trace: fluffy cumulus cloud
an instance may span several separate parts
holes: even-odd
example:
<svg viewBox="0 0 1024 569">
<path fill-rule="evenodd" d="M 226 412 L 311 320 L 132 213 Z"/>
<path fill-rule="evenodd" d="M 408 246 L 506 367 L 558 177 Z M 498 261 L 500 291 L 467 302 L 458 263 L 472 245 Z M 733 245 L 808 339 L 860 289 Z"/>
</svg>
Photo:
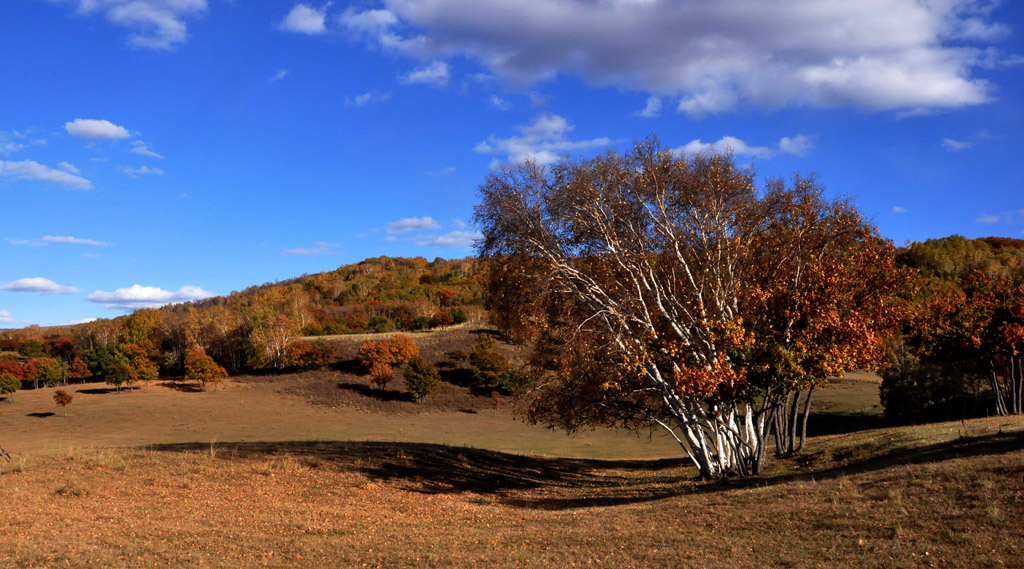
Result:
<svg viewBox="0 0 1024 569">
<path fill-rule="evenodd" d="M 112 23 L 130 30 L 129 43 L 134 46 L 148 49 L 167 50 L 185 42 L 188 36 L 186 19 L 200 17 L 207 9 L 207 0 L 67 0 L 77 4 L 79 13 L 84 15 L 101 14 Z"/>
<path fill-rule="evenodd" d="M 295 5 L 280 24 L 280 29 L 287 31 L 315 35 L 325 33 L 327 30 L 325 23 L 327 5 L 322 9 L 316 9 L 309 5 L 302 3 Z"/>
<path fill-rule="evenodd" d="M 799 156 L 804 156 L 814 147 L 811 139 L 804 135 L 797 135 L 793 137 L 783 137 L 775 147 L 764 146 L 753 146 L 740 139 L 730 136 L 725 136 L 718 141 L 706 143 L 698 139 L 691 141 L 685 145 L 674 149 L 677 152 L 692 154 L 706 152 L 731 153 L 737 156 L 746 156 L 765 159 L 771 158 L 779 154 L 789 154 Z"/>
<path fill-rule="evenodd" d="M 6 310 L 0 310 L 0 324 L 9 324 L 15 322 L 10 312 Z"/>
<path fill-rule="evenodd" d="M 447 63 L 435 60 L 423 67 L 414 70 L 400 77 L 402 82 L 409 85 L 422 84 L 437 87 L 443 87 L 447 85 L 450 77 Z"/>
<path fill-rule="evenodd" d="M 977 69 L 1005 59 L 991 43 L 1008 35 L 1006 27 L 992 22 L 992 3 L 978 0 L 868 0 L 824 3 L 817 0 L 730 0 L 722 2 L 699 0 L 562 0 L 540 3 L 527 0 L 384 0 L 366 10 L 347 9 L 339 21 L 358 39 L 423 60 L 460 55 L 475 59 L 496 75 L 522 85 L 570 73 L 597 85 L 615 85 L 675 99 L 677 110 L 696 116 L 729 111 L 742 105 L 775 108 L 787 106 L 852 107 L 871 111 L 955 108 L 990 101 L 991 86 L 972 74 Z"/>
<path fill-rule="evenodd" d="M 87 300 L 98 304 L 102 304 L 109 309 L 129 311 L 141 308 L 154 308 L 168 304 L 198 300 L 211 297 L 212 293 L 195 286 L 185 286 L 174 292 L 155 287 L 145 286 L 136 284 L 130 287 L 118 289 L 112 292 L 98 290 L 88 296 Z"/>
<path fill-rule="evenodd" d="M 482 238 L 482 234 L 478 232 L 461 231 L 457 230 L 444 235 L 433 237 L 425 238 L 416 242 L 417 245 L 427 247 L 453 248 L 456 247 L 472 247 L 476 241 Z"/>
<path fill-rule="evenodd" d="M 422 217 L 414 217 L 406 218 L 390 223 L 385 227 L 385 231 L 391 235 L 395 235 L 409 233 L 415 231 L 433 230 L 440 229 L 441 225 L 434 219 L 428 216 Z"/>
<path fill-rule="evenodd" d="M 7 179 L 25 181 L 33 181 L 56 185 L 71 189 L 88 190 L 93 188 L 92 182 L 72 172 L 51 168 L 31 160 L 13 161 L 6 161 L 0 160 L 0 179 Z"/>
<path fill-rule="evenodd" d="M 101 119 L 84 119 L 79 118 L 65 123 L 64 128 L 71 135 L 77 138 L 93 140 L 117 140 L 130 138 L 131 134 L 125 127 L 117 125 L 107 120 Z"/>
<path fill-rule="evenodd" d="M 662 101 L 660 97 L 654 96 L 649 96 L 645 108 L 637 113 L 637 115 L 646 118 L 652 118 L 660 116 L 662 109 Z"/>
<path fill-rule="evenodd" d="M 540 164 L 549 164 L 572 152 L 605 147 L 611 145 L 611 139 L 604 137 L 585 140 L 571 140 L 568 135 L 576 128 L 564 118 L 558 115 L 545 113 L 537 116 L 531 125 L 516 127 L 520 134 L 505 138 L 492 136 L 476 145 L 475 152 L 503 156 L 510 162 L 519 162 L 530 158 Z"/>
<path fill-rule="evenodd" d="M 53 281 L 41 277 L 21 278 L 20 279 L 0 285 L 0 290 L 16 292 L 32 292 L 46 295 L 59 294 L 73 294 L 79 292 L 79 289 L 60 285 Z"/>
<path fill-rule="evenodd" d="M 994 224 L 1000 222 L 1000 216 L 996 215 L 983 215 L 975 219 L 976 223 L 990 224 Z"/>
<path fill-rule="evenodd" d="M 897 214 L 903 214 L 907 212 L 907 208 L 906 208 L 902 206 L 893 206 L 892 211 L 892 213 Z"/>
</svg>

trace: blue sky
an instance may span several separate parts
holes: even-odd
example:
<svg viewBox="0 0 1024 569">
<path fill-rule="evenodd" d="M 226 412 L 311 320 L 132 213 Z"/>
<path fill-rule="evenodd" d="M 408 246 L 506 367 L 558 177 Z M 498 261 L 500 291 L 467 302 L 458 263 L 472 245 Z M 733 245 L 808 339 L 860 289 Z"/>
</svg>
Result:
<svg viewBox="0 0 1024 569">
<path fill-rule="evenodd" d="M 472 253 L 472 214 L 477 188 L 493 165 L 530 156 L 542 162 L 619 148 L 655 132 L 667 147 L 693 151 L 729 147 L 762 177 L 816 172 L 832 194 L 848 196 L 895 243 L 952 235 L 1024 237 L 1024 150 L 1024 3 L 977 0 L 865 0 L 857 2 L 770 0 L 395 0 L 305 3 L 226 0 L 3 0 L 0 14 L 0 327 L 59 324 L 120 315 L 133 308 L 223 294 L 257 284 L 330 269 L 375 255 L 459 258 Z"/>
</svg>

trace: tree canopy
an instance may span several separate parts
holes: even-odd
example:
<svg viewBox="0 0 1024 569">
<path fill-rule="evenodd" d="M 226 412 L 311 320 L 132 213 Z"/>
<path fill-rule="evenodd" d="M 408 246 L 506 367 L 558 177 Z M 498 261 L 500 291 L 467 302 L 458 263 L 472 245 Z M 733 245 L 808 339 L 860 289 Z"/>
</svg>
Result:
<svg viewBox="0 0 1024 569">
<path fill-rule="evenodd" d="M 775 413 L 791 393 L 881 358 L 893 311 L 886 295 L 900 285 L 892 249 L 846 199 L 829 199 L 815 178 L 772 179 L 758 189 L 752 171 L 739 168 L 728 154 L 679 155 L 649 139 L 626 154 L 609 153 L 586 161 L 565 160 L 549 168 L 528 162 L 493 171 L 483 185 L 474 217 L 484 236 L 477 249 L 491 276 L 489 297 L 498 322 L 512 334 L 535 342 L 538 366 L 547 372 L 528 395 L 530 417 L 572 429 L 593 423 L 656 424 L 670 431 L 704 476 L 759 473 L 766 457 L 766 444 Z"/>
</svg>

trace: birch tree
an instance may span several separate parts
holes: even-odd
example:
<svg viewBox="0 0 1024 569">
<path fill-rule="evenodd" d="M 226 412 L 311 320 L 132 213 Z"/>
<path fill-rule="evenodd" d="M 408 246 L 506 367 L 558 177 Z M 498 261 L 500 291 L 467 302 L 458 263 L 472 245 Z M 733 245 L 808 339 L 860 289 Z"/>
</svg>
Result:
<svg viewBox="0 0 1024 569">
<path fill-rule="evenodd" d="M 546 371 L 525 397 L 529 417 L 572 430 L 588 424 L 658 425 L 671 434 L 704 477 L 761 472 L 775 413 L 787 397 L 822 373 L 840 371 L 862 358 L 837 356 L 850 333 L 840 335 L 842 311 L 821 306 L 809 293 L 839 284 L 827 271 L 869 250 L 881 257 L 892 253 L 847 201 L 827 199 L 814 179 L 795 179 L 791 187 L 776 179 L 759 192 L 752 171 L 739 168 L 727 154 L 684 156 L 660 148 L 656 141 L 646 141 L 625 155 L 610 153 L 588 161 L 564 161 L 548 169 L 529 162 L 494 171 L 481 187 L 475 219 L 483 234 L 477 251 L 491 269 L 491 306 L 502 312 L 497 319 L 534 340 L 537 366 Z M 873 294 L 864 289 L 845 295 L 854 308 Z M 873 323 L 860 320 L 856 328 L 868 333 Z M 810 361 L 830 360 L 812 370 Z M 881 339 L 872 332 L 864 344 Z M 529 304 L 511 300 L 528 296 Z"/>
</svg>

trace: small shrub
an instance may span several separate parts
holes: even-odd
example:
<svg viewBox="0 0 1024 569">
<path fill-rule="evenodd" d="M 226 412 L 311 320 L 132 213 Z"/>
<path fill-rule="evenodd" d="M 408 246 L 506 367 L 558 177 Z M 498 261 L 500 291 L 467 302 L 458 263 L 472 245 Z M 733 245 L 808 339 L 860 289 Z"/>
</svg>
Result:
<svg viewBox="0 0 1024 569">
<path fill-rule="evenodd" d="M 225 369 L 219 365 L 208 355 L 204 351 L 197 349 L 187 351 L 185 361 L 185 379 L 195 380 L 199 382 L 204 391 L 207 383 L 212 383 L 215 385 L 227 377 L 227 373 Z"/>
<path fill-rule="evenodd" d="M 0 394 L 10 394 L 10 400 L 13 401 L 13 394 L 18 390 L 22 388 L 22 384 L 19 378 L 10 373 L 2 373 L 0 376 Z"/>
<path fill-rule="evenodd" d="M 510 368 L 507 358 L 495 350 L 496 341 L 490 334 L 480 334 L 469 356 L 469 361 L 473 368 L 473 374 L 474 380 L 478 387 L 493 389 L 498 387 L 499 376 Z"/>
<path fill-rule="evenodd" d="M 450 312 L 453 320 L 453 324 L 461 324 L 468 321 L 468 316 L 466 312 L 461 308 L 453 308 Z"/>
<path fill-rule="evenodd" d="M 320 369 L 326 367 L 330 361 L 331 349 L 326 343 L 321 340 L 312 343 L 304 341 L 297 341 L 291 344 L 288 349 L 285 358 L 285 366 L 303 369 Z"/>
<path fill-rule="evenodd" d="M 431 319 L 425 316 L 419 316 L 414 318 L 409 328 L 411 330 L 428 330 L 431 326 Z"/>
<path fill-rule="evenodd" d="M 505 395 L 510 395 L 514 393 L 524 386 L 529 384 L 532 380 L 531 376 L 527 372 L 520 370 L 508 369 L 497 374 L 494 379 L 493 387 L 498 391 Z"/>
<path fill-rule="evenodd" d="M 378 362 L 372 365 L 369 369 L 369 374 L 373 383 L 379 390 L 383 391 L 391 381 L 393 374 L 393 369 L 391 365 L 386 363 Z"/>
<path fill-rule="evenodd" d="M 422 358 L 417 356 L 411 359 L 405 371 L 405 376 L 406 386 L 408 390 L 416 395 L 418 401 L 422 401 L 430 394 L 437 390 L 440 386 L 440 375 L 436 367 Z"/>
<path fill-rule="evenodd" d="M 374 330 L 379 333 L 387 333 L 395 330 L 395 326 L 391 321 L 386 318 L 378 315 L 377 317 L 371 318 L 367 325 L 369 328 Z"/>
<path fill-rule="evenodd" d="M 454 319 L 450 311 L 439 311 L 431 318 L 430 323 L 431 327 L 445 327 L 454 324 Z"/>
<path fill-rule="evenodd" d="M 402 334 L 394 334 L 388 338 L 387 343 L 391 352 L 394 362 L 400 364 L 405 363 L 418 356 L 419 352 L 418 348 L 414 342 L 409 336 Z"/>
<path fill-rule="evenodd" d="M 54 400 L 57 405 L 63 408 L 65 418 L 67 415 L 67 406 L 72 402 L 74 397 L 61 388 L 54 393 Z"/>
</svg>

